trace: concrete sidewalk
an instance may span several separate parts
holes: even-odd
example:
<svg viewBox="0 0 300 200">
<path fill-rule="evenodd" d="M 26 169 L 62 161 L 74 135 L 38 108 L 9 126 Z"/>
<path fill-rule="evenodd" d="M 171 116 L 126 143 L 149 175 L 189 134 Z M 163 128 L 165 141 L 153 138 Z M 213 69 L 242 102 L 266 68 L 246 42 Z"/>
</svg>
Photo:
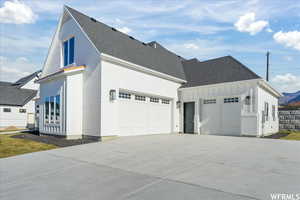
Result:
<svg viewBox="0 0 300 200">
<path fill-rule="evenodd" d="M 300 141 L 287 141 L 267 139 L 217 136 L 181 135 L 153 135 L 149 136 L 126 137 L 104 143 L 95 143 L 18 156 L 4 159 L 0 159 L 0 199 L 108 199 L 218 199 L 227 200 L 244 199 L 270 199 L 270 193 L 286 193 L 295 194 L 300 193 Z"/>
</svg>

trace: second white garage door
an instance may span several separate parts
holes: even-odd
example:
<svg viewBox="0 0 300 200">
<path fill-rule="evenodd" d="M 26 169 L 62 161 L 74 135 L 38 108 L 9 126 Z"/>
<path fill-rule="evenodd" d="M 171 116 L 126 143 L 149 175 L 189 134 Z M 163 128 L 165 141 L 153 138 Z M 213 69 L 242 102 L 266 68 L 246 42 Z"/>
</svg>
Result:
<svg viewBox="0 0 300 200">
<path fill-rule="evenodd" d="M 239 97 L 231 97 L 229 98 L 217 98 L 207 99 L 203 100 L 203 103 L 201 107 L 202 112 L 201 113 L 201 133 L 205 134 L 224 135 L 240 135 L 241 131 L 241 105 Z"/>
<path fill-rule="evenodd" d="M 126 136 L 131 135 L 154 134 L 171 133 L 171 127 L 172 123 L 171 110 L 172 101 L 168 99 L 155 97 L 156 96 L 147 96 L 120 92 L 119 95 L 118 121 L 120 133 L 120 135 Z"/>
</svg>

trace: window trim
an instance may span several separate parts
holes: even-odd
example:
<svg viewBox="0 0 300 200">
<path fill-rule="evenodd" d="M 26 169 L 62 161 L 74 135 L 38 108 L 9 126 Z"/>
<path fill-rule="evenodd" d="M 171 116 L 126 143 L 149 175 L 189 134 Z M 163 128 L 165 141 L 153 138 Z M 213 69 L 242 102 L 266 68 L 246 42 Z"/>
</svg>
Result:
<svg viewBox="0 0 300 200">
<path fill-rule="evenodd" d="M 265 113 L 264 111 L 265 115 L 265 120 L 268 121 L 269 121 L 269 103 L 267 102 L 266 101 L 264 105 L 264 109 Z"/>
<path fill-rule="evenodd" d="M 146 96 L 139 95 L 135 95 L 135 98 L 134 99 L 138 101 L 142 101 L 145 102 L 146 100 Z"/>
<path fill-rule="evenodd" d="M 150 102 L 153 103 L 159 103 L 159 98 L 155 97 L 150 97 Z"/>
<path fill-rule="evenodd" d="M 69 38 L 62 41 L 62 51 L 63 57 L 62 55 L 63 61 L 63 67 L 66 67 L 71 65 L 75 63 L 75 37 L 73 36 L 69 36 L 71 37 L 67 37 Z M 71 41 L 70 43 L 71 39 L 73 42 L 73 46 L 72 50 L 73 48 L 72 55 L 71 53 L 70 49 L 71 47 Z M 71 58 L 70 56 L 71 54 L 72 56 Z M 66 47 L 65 45 L 66 43 Z M 72 58 L 72 61 L 71 59 Z"/>
<path fill-rule="evenodd" d="M 223 101 L 224 105 L 226 103 L 239 103 L 240 102 L 240 98 L 238 97 L 226 97 L 228 98 L 224 98 Z"/>
<path fill-rule="evenodd" d="M 170 104 L 170 100 L 168 99 L 161 99 L 161 103 L 164 104 Z"/>
<path fill-rule="evenodd" d="M 203 104 L 216 104 L 217 102 L 217 100 L 215 99 L 204 99 L 203 102 Z"/>
<path fill-rule="evenodd" d="M 27 110 L 23 108 L 20 108 L 19 111 L 19 113 L 27 113 Z"/>
<path fill-rule="evenodd" d="M 11 113 L 11 108 L 3 108 L 3 110 L 2 111 L 7 113 Z"/>
<path fill-rule="evenodd" d="M 131 99 L 131 96 L 133 96 L 129 93 L 123 92 L 119 92 L 118 98 L 121 99 L 129 99 L 127 100 Z"/>
</svg>

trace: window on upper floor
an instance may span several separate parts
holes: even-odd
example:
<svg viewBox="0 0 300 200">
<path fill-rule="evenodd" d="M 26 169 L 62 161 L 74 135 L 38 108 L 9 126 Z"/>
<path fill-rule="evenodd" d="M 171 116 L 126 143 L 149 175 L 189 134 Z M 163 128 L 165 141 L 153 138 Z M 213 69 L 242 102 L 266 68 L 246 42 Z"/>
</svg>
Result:
<svg viewBox="0 0 300 200">
<path fill-rule="evenodd" d="M 63 44 L 63 52 L 64 62 L 64 66 L 67 66 L 74 63 L 74 54 L 75 38 L 73 37 L 69 39 L 64 41 Z"/>
</svg>

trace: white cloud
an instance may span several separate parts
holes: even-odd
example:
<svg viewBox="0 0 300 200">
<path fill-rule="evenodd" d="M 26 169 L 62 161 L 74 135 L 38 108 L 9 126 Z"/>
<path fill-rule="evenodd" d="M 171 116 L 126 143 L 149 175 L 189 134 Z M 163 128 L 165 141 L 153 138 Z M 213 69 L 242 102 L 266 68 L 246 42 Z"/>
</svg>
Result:
<svg viewBox="0 0 300 200">
<path fill-rule="evenodd" d="M 294 92 L 299 90 L 300 86 L 300 76 L 297 76 L 290 73 L 285 73 L 287 74 L 277 75 L 272 79 L 272 82 L 277 89 L 282 92 Z"/>
<path fill-rule="evenodd" d="M 21 2 L 17 0 L 12 0 L 14 1 L 5 1 L 3 7 L 0 8 L 0 23 L 22 24 L 25 24 L 34 23 L 37 17 L 37 15 L 35 15 L 30 7 Z"/>
<path fill-rule="evenodd" d="M 6 57 L 0 56 L 0 80 L 3 81 L 11 81 L 11 82 L 15 81 L 20 78 L 25 76 L 28 75 L 36 70 L 36 66 L 30 62 L 27 58 L 23 57 L 16 58 L 15 60 L 10 59 Z"/>
<path fill-rule="evenodd" d="M 270 33 L 274 32 L 273 31 L 271 28 L 267 28 L 266 31 Z"/>
<path fill-rule="evenodd" d="M 187 43 L 183 45 L 185 48 L 190 49 L 198 50 L 199 48 L 200 47 L 193 43 Z"/>
<path fill-rule="evenodd" d="M 300 33 L 299 31 L 295 31 L 285 32 L 279 31 L 273 35 L 274 40 L 280 44 L 284 45 L 284 46 L 293 48 L 299 50 L 300 50 Z"/>
<path fill-rule="evenodd" d="M 240 17 L 239 20 L 233 25 L 236 27 L 238 31 L 243 32 L 247 32 L 251 34 L 252 35 L 254 35 L 261 31 L 266 27 L 269 25 L 268 21 L 261 20 L 257 21 L 255 21 L 255 13 L 253 12 L 249 13 L 248 13 Z"/>
<path fill-rule="evenodd" d="M 128 34 L 133 31 L 129 28 L 127 27 L 122 27 L 117 29 L 120 30 L 118 31 L 125 33 L 126 34 Z"/>
</svg>

